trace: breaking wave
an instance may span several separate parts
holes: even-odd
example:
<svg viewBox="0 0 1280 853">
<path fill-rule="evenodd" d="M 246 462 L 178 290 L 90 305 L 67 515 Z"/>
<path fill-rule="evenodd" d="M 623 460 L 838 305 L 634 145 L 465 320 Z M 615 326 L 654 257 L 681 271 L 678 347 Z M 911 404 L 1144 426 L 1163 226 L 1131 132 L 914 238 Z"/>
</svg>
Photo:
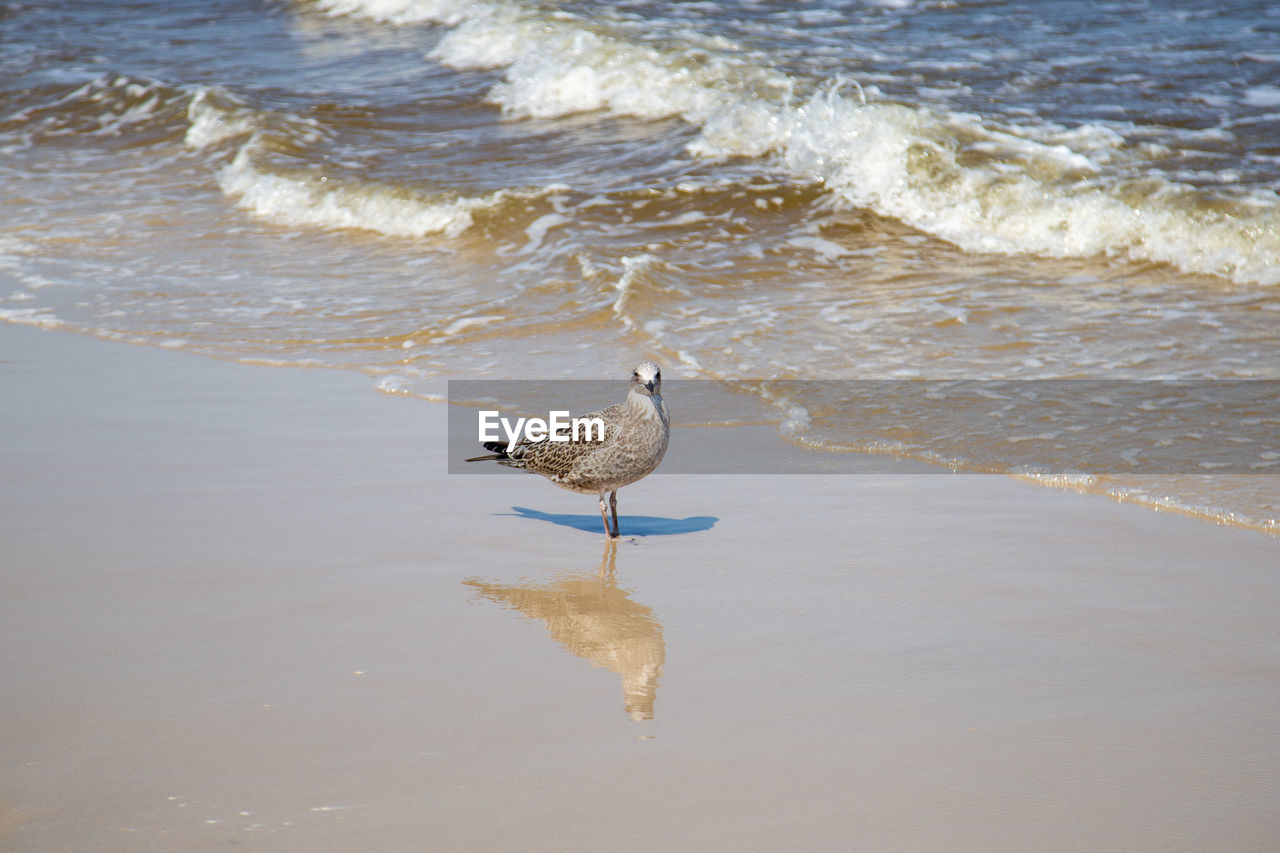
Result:
<svg viewBox="0 0 1280 853">
<path fill-rule="evenodd" d="M 625 35 L 624 28 L 512 3 L 447 4 L 436 0 L 321 0 L 315 6 L 329 14 L 362 16 L 395 25 L 429 23 L 449 27 L 429 54 L 433 60 L 456 69 L 502 69 L 501 78 L 487 94 L 509 117 L 545 119 L 592 111 L 651 119 L 679 116 L 698 132 L 687 151 L 702 158 L 766 157 L 799 179 L 823 181 L 836 205 L 871 209 L 971 251 L 1067 258 L 1106 256 L 1169 264 L 1186 272 L 1215 275 L 1239 282 L 1280 283 L 1280 196 L 1271 190 L 1201 189 L 1161 177 L 1157 162 L 1110 127 L 1014 127 L 979 116 L 881 100 L 852 80 L 802 80 L 746 58 L 748 54 L 727 41 L 698 37 L 658 40 Z"/>
<path fill-rule="evenodd" d="M 24 106 L 0 118 L 0 127 L 11 133 L 11 139 L 21 140 L 21 146 L 29 146 L 60 138 L 85 137 L 116 139 L 127 137 L 135 144 L 146 144 L 157 133 L 163 134 L 178 127 L 189 92 L 154 79 L 106 72 L 79 84 L 53 91 L 33 91 L 35 102 Z"/>
<path fill-rule="evenodd" d="M 538 194 L 502 189 L 480 197 L 428 197 L 404 187 L 353 178 L 338 178 L 305 169 L 291 171 L 263 167 L 260 163 L 271 159 L 276 139 L 284 138 L 291 144 L 316 140 L 323 132 L 313 120 L 254 111 L 223 91 L 202 88 L 191 99 L 187 115 L 190 124 L 185 137 L 187 146 L 200 151 L 232 142 L 238 146 L 227 164 L 220 169 L 217 182 L 224 193 L 250 214 L 277 225 L 366 230 L 393 237 L 415 238 L 440 234 L 454 237 L 472 226 L 476 212 L 497 208 L 508 201 Z"/>
</svg>

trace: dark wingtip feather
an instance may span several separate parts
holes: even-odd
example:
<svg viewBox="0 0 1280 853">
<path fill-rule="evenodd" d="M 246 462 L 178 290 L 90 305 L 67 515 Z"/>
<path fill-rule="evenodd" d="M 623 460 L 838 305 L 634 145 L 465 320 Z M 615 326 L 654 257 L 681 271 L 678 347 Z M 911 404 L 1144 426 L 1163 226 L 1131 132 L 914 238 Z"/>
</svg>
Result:
<svg viewBox="0 0 1280 853">
<path fill-rule="evenodd" d="M 470 458 L 465 460 L 466 462 L 485 461 L 495 460 L 499 461 L 509 459 L 506 449 L 506 444 L 499 442 L 486 442 L 481 445 L 491 454 Z"/>
</svg>

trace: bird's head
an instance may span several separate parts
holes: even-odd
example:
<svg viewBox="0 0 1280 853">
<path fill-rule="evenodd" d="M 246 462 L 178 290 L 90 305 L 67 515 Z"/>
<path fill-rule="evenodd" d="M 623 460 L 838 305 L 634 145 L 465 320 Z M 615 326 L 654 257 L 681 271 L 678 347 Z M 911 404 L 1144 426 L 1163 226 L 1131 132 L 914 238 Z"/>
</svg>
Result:
<svg viewBox="0 0 1280 853">
<path fill-rule="evenodd" d="M 655 363 L 646 361 L 639 364 L 633 369 L 631 380 L 631 390 L 646 396 L 661 395 L 661 374 L 659 366 Z"/>
</svg>

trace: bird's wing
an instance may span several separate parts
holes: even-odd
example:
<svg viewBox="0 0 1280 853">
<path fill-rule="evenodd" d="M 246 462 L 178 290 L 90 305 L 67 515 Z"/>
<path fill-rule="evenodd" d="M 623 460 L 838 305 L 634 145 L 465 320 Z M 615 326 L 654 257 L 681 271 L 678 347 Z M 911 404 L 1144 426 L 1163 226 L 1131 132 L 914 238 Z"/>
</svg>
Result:
<svg viewBox="0 0 1280 853">
<path fill-rule="evenodd" d="M 521 439 L 508 454 L 511 460 L 524 467 L 552 476 L 565 474 L 589 455 L 611 446 L 617 439 L 618 428 L 625 415 L 625 402 L 598 411 L 576 417 L 580 420 L 599 419 L 604 425 L 604 439 L 599 441 L 592 430 L 585 431 L 591 438 L 581 437 L 577 440 L 553 441 L 546 439 L 535 441 Z"/>
</svg>

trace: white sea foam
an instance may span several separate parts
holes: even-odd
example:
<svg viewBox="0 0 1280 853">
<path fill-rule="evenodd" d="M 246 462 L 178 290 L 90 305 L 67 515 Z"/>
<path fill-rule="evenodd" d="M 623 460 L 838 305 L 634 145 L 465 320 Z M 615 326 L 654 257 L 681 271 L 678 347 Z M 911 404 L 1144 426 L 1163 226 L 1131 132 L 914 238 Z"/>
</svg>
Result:
<svg viewBox="0 0 1280 853">
<path fill-rule="evenodd" d="M 488 97 L 512 117 L 547 118 L 594 110 L 646 118 L 680 116 L 700 131 L 689 152 L 707 158 L 776 156 L 796 177 L 821 180 L 845 204 L 871 209 L 972 251 L 1064 257 L 1108 256 L 1167 263 L 1186 271 L 1217 275 L 1241 282 L 1280 283 L 1280 195 L 1259 191 L 1251 197 L 1213 197 L 1148 173 L 1101 168 L 1127 145 L 1116 131 L 1093 124 L 1070 128 L 995 127 L 981 117 L 936 111 L 923 107 L 865 100 L 865 93 L 840 94 L 839 83 L 800 102 L 793 97 L 794 82 L 777 70 L 754 66 L 729 51 L 638 43 L 566 14 L 547 15 L 515 3 L 481 3 L 450 8 L 432 0 L 325 0 L 324 8 L 386 20 L 430 20 L 453 25 L 432 54 L 437 61 L 455 68 L 506 68 Z M 1256 86 L 1246 97 L 1270 106 L 1274 89 Z"/>
<path fill-rule="evenodd" d="M 259 164 L 268 159 L 266 135 L 283 133 L 295 142 L 315 143 L 323 133 L 316 121 L 292 115 L 271 114 L 255 111 L 221 89 L 200 89 L 192 96 L 187 110 L 188 128 L 184 141 L 191 149 L 206 150 L 232 140 L 239 146 L 217 176 L 222 191 L 251 214 L 279 225 L 366 230 L 394 237 L 419 238 L 430 235 L 456 236 L 472 226 L 475 212 L 495 207 L 513 198 L 531 198 L 566 189 L 563 184 L 553 184 L 536 191 L 498 190 L 481 197 L 427 197 L 398 187 L 354 179 L 338 179 L 307 173 L 283 174 Z M 540 242 L 544 231 L 557 223 L 546 221 L 543 233 L 529 233 Z"/>
<path fill-rule="evenodd" d="M 788 244 L 800 248 L 807 249 L 827 259 L 837 258 L 852 252 L 833 241 L 817 236 L 802 236 L 789 239 Z"/>
<path fill-rule="evenodd" d="M 500 191 L 483 198 L 461 198 L 434 200 L 413 197 L 398 189 L 372 184 L 358 183 L 346 186 L 313 177 L 293 177 L 261 171 L 253 164 L 253 144 L 246 144 L 220 173 L 219 182 L 224 192 L 236 199 L 239 206 L 259 217 L 281 225 L 369 230 L 390 236 L 417 238 L 434 234 L 456 235 L 471 226 L 476 209 L 500 203 L 507 191 Z"/>
<path fill-rule="evenodd" d="M 526 228 L 525 232 L 529 239 L 525 246 L 520 249 L 520 254 L 531 254 L 536 252 L 541 245 L 548 231 L 553 228 L 562 226 L 571 222 L 570 218 L 558 213 L 549 213 L 538 218 Z"/>
<path fill-rule="evenodd" d="M 786 402 L 786 416 L 777 429 L 781 435 L 791 438 L 800 438 L 811 425 L 811 418 L 807 409 L 797 404 Z"/>
<path fill-rule="evenodd" d="M 46 328 L 59 328 L 66 324 L 63 321 L 50 312 L 39 309 L 6 309 L 0 308 L 0 321 Z"/>
<path fill-rule="evenodd" d="M 708 122 L 693 149 L 705 155 L 753 154 L 764 148 L 777 152 L 795 174 L 821 178 L 845 202 L 891 216 L 969 250 L 1007 254 L 1032 253 L 1056 257 L 1084 257 L 1102 254 L 1169 263 L 1188 271 L 1220 275 L 1239 281 L 1280 282 L 1280 199 L 1273 193 L 1235 202 L 1230 213 L 1217 212 L 1189 188 L 1149 179 L 1129 185 L 1077 179 L 1070 173 L 1093 173 L 1092 161 L 1059 145 L 1044 145 L 1030 139 L 1019 140 L 1016 149 L 1022 162 L 1016 170 L 962 163 L 957 138 L 974 137 L 1010 148 L 1010 134 L 992 133 L 964 117 L 937 116 L 926 110 L 891 104 L 862 105 L 838 96 L 815 96 L 799 107 L 781 106 L 761 111 L 759 104 L 744 105 L 745 118 Z"/>
<path fill-rule="evenodd" d="M 187 115 L 189 126 L 184 138 L 185 143 L 188 147 L 198 150 L 210 148 L 226 140 L 248 135 L 255 129 L 253 112 L 235 102 L 224 92 L 201 88 L 194 93 L 188 106 Z M 214 104 L 215 99 L 222 101 L 222 105 Z"/>
<path fill-rule="evenodd" d="M 452 322 L 441 334 L 445 337 L 454 336 L 466 330 L 491 324 L 506 319 L 504 315 L 479 315 L 460 318 Z"/>
<path fill-rule="evenodd" d="M 1245 90 L 1243 100 L 1247 105 L 1263 107 L 1280 107 L 1280 87 L 1274 86 L 1256 86 Z"/>
<path fill-rule="evenodd" d="M 748 85 L 768 81 L 783 88 L 789 83 L 785 76 L 707 54 L 703 49 L 671 53 L 620 39 L 578 21 L 530 17 L 511 8 L 485 4 L 443 38 L 431 56 L 449 67 L 464 69 L 508 68 L 503 81 L 492 89 L 488 98 L 515 117 L 549 118 L 598 110 L 647 118 L 681 115 L 698 123 L 733 95 L 725 89 L 736 75 Z"/>
<path fill-rule="evenodd" d="M 120 136 L 163 117 L 185 97 L 185 93 L 158 80 L 107 73 L 97 76 L 54 100 L 2 117 L 6 123 L 21 124 L 42 135 L 55 136 L 83 135 Z"/>
<path fill-rule="evenodd" d="M 460 3 L 455 0 L 316 0 L 315 7 L 324 13 L 335 16 L 353 15 L 395 24 L 428 23 L 455 24 L 468 14 L 474 14 L 477 4 Z"/>
<path fill-rule="evenodd" d="M 617 295 L 612 305 L 612 313 L 617 317 L 629 328 L 634 328 L 635 322 L 631 315 L 629 303 L 633 299 L 637 277 L 645 275 L 659 261 L 658 257 L 648 254 L 635 255 L 621 258 L 624 270 L 616 284 Z"/>
</svg>

